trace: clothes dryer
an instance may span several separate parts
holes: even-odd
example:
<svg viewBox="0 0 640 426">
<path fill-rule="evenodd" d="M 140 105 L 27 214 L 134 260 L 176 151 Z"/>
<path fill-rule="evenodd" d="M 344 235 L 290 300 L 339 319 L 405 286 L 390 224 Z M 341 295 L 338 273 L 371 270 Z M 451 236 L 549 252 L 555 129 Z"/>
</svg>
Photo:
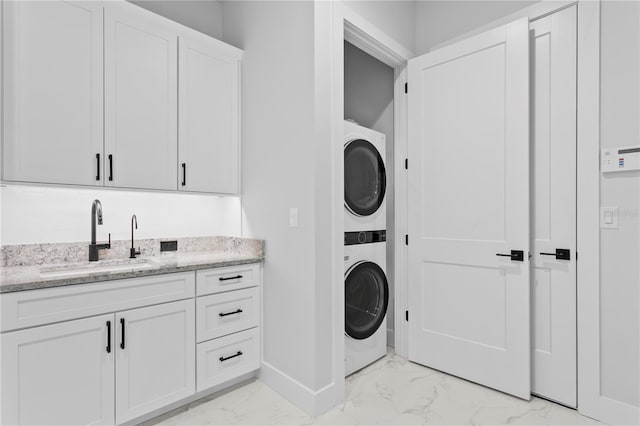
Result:
<svg viewBox="0 0 640 426">
<path fill-rule="evenodd" d="M 345 208 L 344 225 L 344 232 L 378 230 L 386 230 L 386 194 L 385 135 L 381 133 L 345 120 L 344 127 L 344 204 Z"/>
<path fill-rule="evenodd" d="M 345 256 L 345 374 L 349 375 L 382 357 L 386 354 L 387 346 L 386 313 L 389 301 L 389 288 L 386 276 L 386 231 L 363 231 L 361 232 L 346 232 L 344 252 Z"/>
</svg>

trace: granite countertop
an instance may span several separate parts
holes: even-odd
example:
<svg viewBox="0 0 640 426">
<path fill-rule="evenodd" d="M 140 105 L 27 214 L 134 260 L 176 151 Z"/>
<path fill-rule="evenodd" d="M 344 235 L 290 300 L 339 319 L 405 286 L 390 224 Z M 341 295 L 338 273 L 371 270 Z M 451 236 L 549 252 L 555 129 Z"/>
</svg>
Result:
<svg viewBox="0 0 640 426">
<path fill-rule="evenodd" d="M 22 246 L 2 246 L 2 265 L 0 269 L 0 293 L 5 293 L 55 287 L 108 281 L 122 279 L 229 266 L 260 262 L 264 260 L 263 241 L 257 240 L 222 237 L 201 237 L 203 238 L 178 239 L 179 247 L 184 247 L 183 251 L 159 253 L 154 247 L 159 245 L 160 240 L 146 240 L 146 245 L 149 249 L 136 259 L 129 259 L 126 255 L 118 256 L 123 250 L 114 250 L 109 258 L 95 262 L 79 261 L 86 243 L 76 243 L 81 247 L 75 247 L 75 243 Z M 112 248 L 119 248 L 119 242 L 113 242 Z M 47 258 L 54 261 L 47 262 Z"/>
</svg>

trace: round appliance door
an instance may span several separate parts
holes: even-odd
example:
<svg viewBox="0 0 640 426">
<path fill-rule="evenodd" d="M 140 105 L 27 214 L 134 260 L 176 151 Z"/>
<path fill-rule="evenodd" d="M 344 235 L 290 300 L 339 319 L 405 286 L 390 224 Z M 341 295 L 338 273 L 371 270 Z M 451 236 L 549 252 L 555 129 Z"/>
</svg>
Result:
<svg viewBox="0 0 640 426">
<path fill-rule="evenodd" d="M 384 318 L 388 306 L 389 294 L 388 283 L 384 272 L 376 263 L 364 261 L 356 264 L 347 272 L 345 279 L 345 332 L 351 337 L 357 339 L 365 339 L 373 335 L 379 328 Z"/>
<path fill-rule="evenodd" d="M 383 160 L 377 149 L 368 141 L 361 139 L 356 139 L 346 144 L 344 151 L 344 194 L 345 204 L 351 213 L 360 216 L 369 216 L 378 210 L 384 199 L 386 188 L 386 174 Z"/>
</svg>

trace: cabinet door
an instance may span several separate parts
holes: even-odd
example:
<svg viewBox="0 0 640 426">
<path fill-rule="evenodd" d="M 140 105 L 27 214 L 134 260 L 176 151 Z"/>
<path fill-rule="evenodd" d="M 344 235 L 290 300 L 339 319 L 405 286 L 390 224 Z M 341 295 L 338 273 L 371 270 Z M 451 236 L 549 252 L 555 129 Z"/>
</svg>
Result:
<svg viewBox="0 0 640 426">
<path fill-rule="evenodd" d="M 4 64 L 3 87 L 3 180 L 86 185 L 102 185 L 101 165 L 103 148 L 103 8 L 89 2 L 45 1 L 3 1 L 3 56 Z"/>
<path fill-rule="evenodd" d="M 176 190 L 177 168 L 177 36 L 174 30 L 160 18 L 138 7 L 127 4 L 112 4 L 105 11 L 105 148 L 106 186 Z"/>
<path fill-rule="evenodd" d="M 179 160 L 180 166 L 178 188 L 182 190 L 234 194 L 238 192 L 239 161 L 239 71 L 240 51 L 225 45 L 214 39 L 190 35 L 180 37 L 179 48 Z"/>
<path fill-rule="evenodd" d="M 118 424 L 125 422 L 189 396 L 195 394 L 195 318 L 194 299 L 180 301 L 126 311 L 116 314 L 117 329 L 116 350 L 116 420 Z"/>
<path fill-rule="evenodd" d="M 25 425 L 109 425 L 114 423 L 114 323 L 112 314 L 1 334 L 1 391 L 2 413 L 0 423 L 8 425 L 20 424 Z M 111 333 L 109 333 L 107 322 L 110 322 Z"/>
</svg>

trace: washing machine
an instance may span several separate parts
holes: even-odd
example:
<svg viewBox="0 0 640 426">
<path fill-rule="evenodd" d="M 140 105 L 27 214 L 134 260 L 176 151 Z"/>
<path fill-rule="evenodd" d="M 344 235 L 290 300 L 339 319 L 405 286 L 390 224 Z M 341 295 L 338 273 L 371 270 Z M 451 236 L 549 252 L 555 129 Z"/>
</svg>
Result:
<svg viewBox="0 0 640 426">
<path fill-rule="evenodd" d="M 361 231 L 359 232 L 345 232 L 345 245 L 344 249 L 345 273 L 345 375 L 349 375 L 386 355 L 387 342 L 386 315 L 389 300 L 389 288 L 386 276 L 386 231 Z"/>
<path fill-rule="evenodd" d="M 386 188 L 385 145 L 385 135 L 381 133 L 361 126 L 348 120 L 344 122 L 344 204 L 345 208 L 344 227 L 345 232 L 365 231 L 386 229 L 386 202 L 385 198 Z"/>
</svg>

